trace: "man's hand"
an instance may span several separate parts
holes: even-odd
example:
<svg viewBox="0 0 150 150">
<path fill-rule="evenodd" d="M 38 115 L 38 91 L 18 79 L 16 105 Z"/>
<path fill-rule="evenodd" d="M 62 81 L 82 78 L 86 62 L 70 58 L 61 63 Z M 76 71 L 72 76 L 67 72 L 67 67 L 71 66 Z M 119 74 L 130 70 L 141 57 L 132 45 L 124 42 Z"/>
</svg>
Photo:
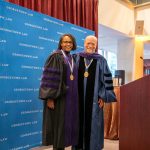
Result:
<svg viewBox="0 0 150 150">
<path fill-rule="evenodd" d="M 51 109 L 54 109 L 54 100 L 52 99 L 48 99 L 47 102 L 47 107 Z"/>
<path fill-rule="evenodd" d="M 99 99 L 98 102 L 100 108 L 102 108 L 104 105 L 104 103 L 102 99 Z"/>
</svg>

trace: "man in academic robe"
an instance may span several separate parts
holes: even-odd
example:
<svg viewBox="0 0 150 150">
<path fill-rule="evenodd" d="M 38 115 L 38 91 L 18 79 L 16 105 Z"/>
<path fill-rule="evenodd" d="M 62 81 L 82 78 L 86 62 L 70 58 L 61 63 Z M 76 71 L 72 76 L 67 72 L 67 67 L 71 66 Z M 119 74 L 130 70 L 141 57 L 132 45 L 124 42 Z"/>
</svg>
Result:
<svg viewBox="0 0 150 150">
<path fill-rule="evenodd" d="M 104 146 L 104 129 L 103 108 L 104 102 L 107 103 L 114 102 L 116 101 L 116 97 L 114 93 L 113 88 L 112 75 L 107 64 L 106 60 L 103 56 L 96 53 L 97 39 L 95 36 L 87 36 L 84 43 L 84 48 L 85 46 L 84 52 L 74 55 L 78 68 L 78 80 L 79 102 L 79 127 L 80 125 L 79 131 L 79 135 L 78 146 L 74 149 L 79 150 L 101 150 Z"/>
</svg>

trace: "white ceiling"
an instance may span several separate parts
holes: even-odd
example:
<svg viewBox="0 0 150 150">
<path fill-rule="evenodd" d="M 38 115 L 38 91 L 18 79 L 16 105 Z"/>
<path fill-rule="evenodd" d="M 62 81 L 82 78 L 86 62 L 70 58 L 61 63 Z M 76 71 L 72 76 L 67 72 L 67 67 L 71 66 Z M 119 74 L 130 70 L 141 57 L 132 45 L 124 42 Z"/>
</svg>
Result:
<svg viewBox="0 0 150 150">
<path fill-rule="evenodd" d="M 110 28 L 103 25 L 99 24 L 98 29 L 98 47 L 99 49 L 111 51 L 115 53 L 117 52 L 117 44 L 118 40 L 129 38 L 131 38 L 131 37 L 127 35 L 116 30 Z M 144 44 L 144 59 L 150 59 L 150 42 L 148 42 Z"/>
</svg>

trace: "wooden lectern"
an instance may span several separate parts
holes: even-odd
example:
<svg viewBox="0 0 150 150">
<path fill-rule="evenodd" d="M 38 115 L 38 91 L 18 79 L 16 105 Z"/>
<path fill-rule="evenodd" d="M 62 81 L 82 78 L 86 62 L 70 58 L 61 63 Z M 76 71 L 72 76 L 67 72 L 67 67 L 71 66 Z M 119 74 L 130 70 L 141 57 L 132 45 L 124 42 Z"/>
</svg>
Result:
<svg viewBox="0 0 150 150">
<path fill-rule="evenodd" d="M 120 121 L 119 146 L 119 150 L 150 150 L 150 137 L 149 139 L 150 133 L 150 75 L 149 75 L 125 85 L 123 85 L 120 89 L 120 100 L 121 98 L 120 105 Z"/>
</svg>

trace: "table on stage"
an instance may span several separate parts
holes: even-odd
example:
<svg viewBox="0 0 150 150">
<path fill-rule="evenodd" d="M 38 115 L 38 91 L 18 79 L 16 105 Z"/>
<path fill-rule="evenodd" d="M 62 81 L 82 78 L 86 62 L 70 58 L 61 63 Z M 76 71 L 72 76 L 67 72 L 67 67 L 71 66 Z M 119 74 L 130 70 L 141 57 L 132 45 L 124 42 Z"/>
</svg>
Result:
<svg viewBox="0 0 150 150">
<path fill-rule="evenodd" d="M 121 87 L 117 86 L 115 88 L 114 86 L 114 91 L 116 95 L 117 99 L 117 102 L 109 103 L 105 103 L 104 106 L 104 137 L 105 139 L 118 140 L 119 138 L 119 123 L 120 125 L 119 121 L 120 122 L 119 118 L 120 112 L 119 108 L 120 110 L 120 88 Z"/>
</svg>

